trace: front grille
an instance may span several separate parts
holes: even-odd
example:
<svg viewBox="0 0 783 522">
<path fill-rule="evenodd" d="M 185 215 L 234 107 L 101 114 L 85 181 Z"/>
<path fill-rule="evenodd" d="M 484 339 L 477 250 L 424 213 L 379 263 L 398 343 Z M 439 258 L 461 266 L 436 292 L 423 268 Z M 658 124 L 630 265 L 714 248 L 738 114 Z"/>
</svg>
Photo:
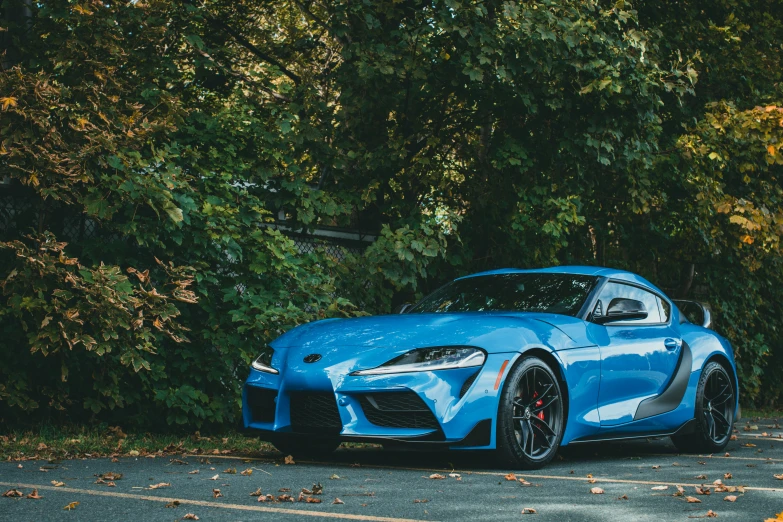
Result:
<svg viewBox="0 0 783 522">
<path fill-rule="evenodd" d="M 461 398 L 464 396 L 475 381 L 478 376 L 478 372 L 476 372 L 465 381 L 462 386 L 460 392 L 459 397 Z"/>
<path fill-rule="evenodd" d="M 246 386 L 246 397 L 251 416 L 252 422 L 262 422 L 267 423 L 274 422 L 276 404 L 275 399 L 277 395 L 277 391 L 272 389 L 268 389 L 251 386 Z"/>
<path fill-rule="evenodd" d="M 369 422 L 378 426 L 389 427 L 439 429 L 439 425 L 434 415 L 421 398 L 414 392 L 408 391 L 406 392 L 391 392 L 362 395 L 359 400 L 365 415 Z"/>
<path fill-rule="evenodd" d="M 342 422 L 338 411 L 334 393 L 295 392 L 290 395 L 290 418 L 293 431 L 302 432 L 340 433 L 342 427 Z"/>
</svg>

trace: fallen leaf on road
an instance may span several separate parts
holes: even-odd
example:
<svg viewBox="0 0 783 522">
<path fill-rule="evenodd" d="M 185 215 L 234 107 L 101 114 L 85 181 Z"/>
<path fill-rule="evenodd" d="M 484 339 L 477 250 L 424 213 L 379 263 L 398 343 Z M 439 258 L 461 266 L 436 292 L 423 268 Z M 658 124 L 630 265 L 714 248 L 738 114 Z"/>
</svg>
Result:
<svg viewBox="0 0 783 522">
<path fill-rule="evenodd" d="M 449 476 L 451 478 L 453 478 L 457 480 L 461 480 L 461 475 L 457 473 L 450 473 Z"/>
<path fill-rule="evenodd" d="M 315 484 L 313 484 L 312 489 L 312 494 L 317 495 L 321 495 L 323 492 L 323 486 L 319 483 Z"/>
<path fill-rule="evenodd" d="M 777 522 L 783 520 L 783 512 L 779 512 L 781 513 L 776 514 L 775 518 L 771 518 L 765 519 L 765 521 L 763 522 Z"/>
<path fill-rule="evenodd" d="M 673 496 L 683 496 L 685 491 L 685 490 L 682 486 L 678 485 L 675 487 L 677 488 L 677 492 L 674 493 Z"/>
<path fill-rule="evenodd" d="M 6 492 L 1 495 L 4 497 L 12 498 L 15 497 L 22 497 L 23 493 L 20 491 L 16 489 L 11 489 L 6 491 Z"/>
<path fill-rule="evenodd" d="M 590 489 L 590 492 L 593 494 L 604 494 L 604 490 L 598 487 L 594 487 Z"/>
<path fill-rule="evenodd" d="M 199 470 L 198 469 L 194 469 L 196 470 L 193 470 L 187 473 L 190 474 L 199 474 Z"/>
<path fill-rule="evenodd" d="M 628 496 L 625 494 L 617 498 L 617 500 L 629 500 Z"/>
<path fill-rule="evenodd" d="M 174 508 L 178 507 L 181 503 L 181 502 L 177 500 L 173 500 L 173 501 L 166 504 L 165 507 L 168 508 Z"/>
<path fill-rule="evenodd" d="M 318 498 L 308 496 L 303 500 L 307 503 L 322 503 L 322 500 Z"/>
<path fill-rule="evenodd" d="M 290 465 L 296 464 L 292 455 L 289 455 L 284 458 L 284 464 L 292 464 Z"/>
<path fill-rule="evenodd" d="M 778 480 L 783 480 L 783 474 L 774 474 L 774 478 L 776 478 Z"/>
<path fill-rule="evenodd" d="M 332 503 L 332 504 L 336 504 L 341 505 L 346 504 L 341 499 L 337 498 L 336 497 Z"/>
<path fill-rule="evenodd" d="M 169 483 L 159 483 L 157 484 L 151 485 L 146 489 L 154 490 L 152 489 L 157 489 L 166 487 L 170 487 L 172 485 Z"/>
<path fill-rule="evenodd" d="M 724 455 L 724 457 L 730 457 L 730 453 L 728 452 L 727 451 Z"/>
<path fill-rule="evenodd" d="M 712 483 L 717 486 L 721 486 L 722 485 L 722 481 L 721 479 L 717 479 Z"/>
<path fill-rule="evenodd" d="M 656 465 L 652 466 L 652 469 L 660 469 L 661 466 L 659 465 Z"/>
<path fill-rule="evenodd" d="M 531 486 L 532 484 L 524 479 L 525 478 L 520 478 L 519 481 L 520 485 L 523 486 L 528 487 L 526 486 Z"/>
<path fill-rule="evenodd" d="M 591 484 L 596 483 L 596 479 L 592 478 L 588 479 L 587 482 Z"/>
<path fill-rule="evenodd" d="M 38 494 L 38 490 L 37 489 L 33 489 L 33 490 L 30 494 L 26 495 L 26 498 L 29 499 L 39 499 L 44 498 Z"/>
<path fill-rule="evenodd" d="M 261 488 L 259 487 L 258 489 L 253 492 L 250 493 L 250 497 L 251 496 L 257 497 L 262 495 Z"/>
<path fill-rule="evenodd" d="M 191 513 L 187 513 L 189 514 L 184 515 L 183 520 L 199 520 L 199 517 L 196 515 Z"/>
<path fill-rule="evenodd" d="M 114 481 L 119 480 L 124 476 L 120 473 L 119 473 L 110 472 L 97 475 L 100 478 L 107 481 Z"/>
<path fill-rule="evenodd" d="M 414 499 L 413 503 L 427 503 L 430 501 L 427 499 Z"/>
<path fill-rule="evenodd" d="M 711 494 L 711 490 L 708 488 L 695 487 L 695 490 L 697 494 L 702 495 L 709 495 Z"/>
<path fill-rule="evenodd" d="M 708 511 L 705 515 L 695 516 L 690 516 L 687 518 L 716 518 L 718 517 L 717 513 L 713 512 L 712 510 L 708 510 Z"/>
<path fill-rule="evenodd" d="M 213 492 L 213 498 L 216 498 L 223 497 L 223 495 L 220 490 L 221 489 L 213 489 L 212 494 Z"/>
<path fill-rule="evenodd" d="M 731 441 L 735 441 L 739 439 L 738 438 L 737 435 L 731 435 L 730 439 Z"/>
<path fill-rule="evenodd" d="M 446 477 L 442 475 L 438 474 L 432 474 L 428 477 L 429 479 L 440 480 L 445 479 Z"/>
<path fill-rule="evenodd" d="M 292 490 L 289 488 L 281 488 L 277 491 L 280 492 L 289 492 Z"/>
<path fill-rule="evenodd" d="M 724 496 L 724 501 L 733 502 L 735 502 L 736 501 L 738 497 L 734 495 L 729 495 L 725 497 Z"/>
<path fill-rule="evenodd" d="M 659 491 L 667 490 L 669 486 L 665 485 L 660 485 L 651 488 L 652 490 Z"/>
<path fill-rule="evenodd" d="M 686 500 L 688 503 L 701 503 L 701 499 L 700 501 L 698 498 L 690 496 L 688 496 L 687 495 Z"/>
<path fill-rule="evenodd" d="M 69 511 L 75 509 L 78 504 L 79 506 L 79 502 L 77 501 L 69 503 L 65 506 L 64 506 L 63 510 L 67 510 Z"/>
<path fill-rule="evenodd" d="M 340 480 L 340 476 L 336 475 L 338 474 L 332 474 L 334 475 L 330 476 L 330 480 Z"/>
<path fill-rule="evenodd" d="M 244 476 L 248 476 L 252 475 L 253 471 L 251 468 L 248 468 L 241 472 L 240 475 Z"/>
<path fill-rule="evenodd" d="M 510 481 L 516 481 L 517 479 L 516 475 L 512 473 L 510 473 L 504 476 L 505 480 Z"/>
<path fill-rule="evenodd" d="M 209 479 L 211 480 L 217 480 L 219 478 L 219 474 L 218 474 L 214 475 L 214 476 Z"/>
<path fill-rule="evenodd" d="M 521 514 L 535 514 L 538 512 L 533 508 L 523 508 L 521 512 Z"/>
<path fill-rule="evenodd" d="M 224 469 L 223 473 L 228 474 L 236 474 L 237 472 L 236 468 L 229 468 L 225 470 Z"/>
<path fill-rule="evenodd" d="M 724 476 L 724 480 L 732 479 L 732 474 L 730 473 L 725 473 Z"/>
<path fill-rule="evenodd" d="M 132 457 L 138 457 L 140 454 L 140 452 L 136 450 L 132 450 L 128 452 L 128 455 Z"/>
<path fill-rule="evenodd" d="M 61 487 L 66 485 L 64 484 L 66 483 L 54 480 L 50 482 L 55 487 Z"/>
<path fill-rule="evenodd" d="M 707 480 L 707 475 L 701 474 L 703 475 L 698 475 L 694 478 L 702 480 Z"/>
<path fill-rule="evenodd" d="M 292 496 L 287 494 L 284 494 L 277 497 L 277 501 L 282 502 L 293 502 L 295 501 L 293 497 Z"/>
</svg>

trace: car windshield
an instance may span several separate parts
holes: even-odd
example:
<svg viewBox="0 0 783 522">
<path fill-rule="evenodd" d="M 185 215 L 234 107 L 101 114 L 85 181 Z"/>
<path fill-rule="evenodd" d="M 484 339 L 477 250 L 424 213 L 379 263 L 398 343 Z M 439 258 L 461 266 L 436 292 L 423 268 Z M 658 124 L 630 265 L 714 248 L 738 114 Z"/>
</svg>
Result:
<svg viewBox="0 0 783 522">
<path fill-rule="evenodd" d="M 493 311 L 511 311 L 551 313 L 575 316 L 579 311 L 588 295 L 597 282 L 597 277 L 571 274 L 545 273 L 513 273 L 472 277 L 456 280 L 440 288 L 415 305 L 408 313 L 437 313 Z"/>
</svg>

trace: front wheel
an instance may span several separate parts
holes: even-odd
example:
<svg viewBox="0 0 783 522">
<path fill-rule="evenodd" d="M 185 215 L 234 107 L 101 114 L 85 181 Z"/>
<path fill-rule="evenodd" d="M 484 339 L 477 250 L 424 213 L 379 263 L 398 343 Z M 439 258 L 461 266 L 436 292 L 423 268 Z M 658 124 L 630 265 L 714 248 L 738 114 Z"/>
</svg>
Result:
<svg viewBox="0 0 783 522">
<path fill-rule="evenodd" d="M 714 453 L 722 451 L 729 442 L 734 421 L 735 403 L 734 389 L 731 378 L 723 366 L 716 362 L 711 362 L 705 366 L 699 381 L 696 392 L 695 423 L 695 433 L 671 436 L 672 441 L 679 450 L 686 453 Z"/>
<path fill-rule="evenodd" d="M 510 464 L 526 469 L 540 469 L 554 458 L 562 438 L 565 424 L 563 401 L 559 383 L 552 369 L 543 361 L 536 357 L 526 357 L 515 365 L 508 375 L 501 394 L 499 403 L 497 427 L 497 452 L 502 464 Z"/>
</svg>

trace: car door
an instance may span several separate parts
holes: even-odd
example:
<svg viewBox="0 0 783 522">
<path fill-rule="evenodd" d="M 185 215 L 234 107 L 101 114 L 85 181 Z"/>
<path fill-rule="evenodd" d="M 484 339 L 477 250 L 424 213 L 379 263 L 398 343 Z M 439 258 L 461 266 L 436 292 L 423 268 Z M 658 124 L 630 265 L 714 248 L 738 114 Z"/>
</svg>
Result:
<svg viewBox="0 0 783 522">
<path fill-rule="evenodd" d="M 613 426 L 631 422 L 640 403 L 648 398 L 657 396 L 665 390 L 676 370 L 682 343 L 678 330 L 671 322 L 670 304 L 659 296 L 639 286 L 617 281 L 610 281 L 601 289 L 592 316 L 605 314 L 610 302 L 616 298 L 634 299 L 643 303 L 648 314 L 647 318 L 641 319 L 618 321 L 592 325 L 599 345 L 601 360 L 601 372 L 598 399 L 598 409 L 601 426 Z"/>
</svg>

